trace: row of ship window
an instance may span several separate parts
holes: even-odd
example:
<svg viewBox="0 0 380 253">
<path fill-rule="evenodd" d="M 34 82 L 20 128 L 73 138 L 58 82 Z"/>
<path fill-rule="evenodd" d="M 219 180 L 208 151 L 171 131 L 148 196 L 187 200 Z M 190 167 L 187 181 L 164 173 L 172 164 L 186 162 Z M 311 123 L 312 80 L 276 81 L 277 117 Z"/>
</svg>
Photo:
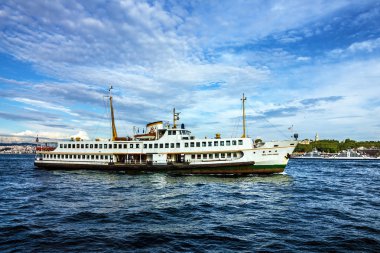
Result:
<svg viewBox="0 0 380 253">
<path fill-rule="evenodd" d="M 212 153 L 208 154 L 196 154 L 198 155 L 193 154 L 191 155 L 191 159 L 211 159 L 228 158 L 237 158 L 237 153 L 217 153 L 213 154 Z"/>
<path fill-rule="evenodd" d="M 168 130 L 168 135 L 176 135 L 178 132 L 178 135 L 190 135 L 191 133 L 190 131 L 186 130 Z"/>
<path fill-rule="evenodd" d="M 60 148 L 69 149 L 76 149 L 74 148 L 81 149 L 85 149 L 83 148 L 89 149 L 87 148 L 94 149 L 92 148 L 99 149 L 122 149 L 126 149 L 128 148 L 127 144 L 60 144 Z M 129 148 L 140 148 L 140 144 L 138 143 L 134 144 L 128 144 L 130 145 Z"/>
<path fill-rule="evenodd" d="M 74 148 L 81 149 L 87 148 L 94 149 L 92 148 L 99 149 L 119 149 L 136 148 L 140 148 L 140 143 L 130 143 L 128 148 L 128 144 L 124 143 L 125 144 L 117 144 L 112 144 L 60 144 L 60 148 L 69 149 L 76 149 Z M 188 142 L 184 143 L 184 148 L 191 147 L 199 147 L 226 146 L 230 146 L 243 145 L 243 140 L 229 140 L 225 141 L 212 141 L 192 142 Z M 180 148 L 180 143 L 156 143 L 152 144 L 144 144 L 144 149 L 151 148 Z"/>
<path fill-rule="evenodd" d="M 67 155 L 61 154 L 43 154 L 43 158 L 54 159 L 74 159 L 91 160 L 108 160 L 109 156 L 107 155 L 71 155 L 65 154 Z"/>
<path fill-rule="evenodd" d="M 193 142 L 185 142 L 184 145 L 185 148 L 192 147 L 200 147 L 225 146 L 229 146 L 233 145 L 234 146 L 239 145 L 243 145 L 243 141 L 242 140 L 238 140 L 238 142 L 235 140 L 231 141 L 213 141 Z M 180 143 L 157 143 L 153 144 L 144 144 L 144 148 L 150 148 L 148 149 L 155 148 L 180 148 Z"/>
<path fill-rule="evenodd" d="M 43 154 L 43 158 L 48 159 L 72 159 L 93 160 L 108 160 L 109 156 L 107 155 L 83 155 L 55 154 Z M 193 154 L 191 155 L 191 159 L 210 159 L 229 158 L 233 158 L 231 157 L 237 158 L 237 153 L 212 153 L 208 154 Z"/>
</svg>

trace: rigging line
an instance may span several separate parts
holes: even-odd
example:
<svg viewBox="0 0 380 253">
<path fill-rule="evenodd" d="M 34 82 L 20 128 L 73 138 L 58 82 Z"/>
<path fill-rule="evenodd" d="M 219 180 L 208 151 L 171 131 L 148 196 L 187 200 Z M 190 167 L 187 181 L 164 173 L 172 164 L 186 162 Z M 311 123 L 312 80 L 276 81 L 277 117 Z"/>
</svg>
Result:
<svg viewBox="0 0 380 253">
<path fill-rule="evenodd" d="M 242 127 L 243 123 L 242 125 L 242 117 L 240 116 L 236 118 L 235 124 L 233 128 L 232 135 L 231 133 L 231 138 L 240 137 L 239 131 L 240 127 Z M 240 107 L 240 113 L 242 110 L 242 103 Z M 248 132 L 247 128 L 246 126 L 246 131 Z"/>
<path fill-rule="evenodd" d="M 286 138 L 288 138 L 288 136 L 284 133 L 286 132 L 282 131 L 270 122 L 268 119 L 264 118 L 264 120 L 268 123 L 279 133 Z"/>
<path fill-rule="evenodd" d="M 96 128 L 95 129 L 94 135 L 95 133 L 95 137 L 98 136 L 99 129 L 101 126 L 101 121 L 100 121 L 96 124 L 95 125 Z M 105 109 L 104 96 L 102 100 L 103 104 L 102 102 L 103 108 L 104 111 Z M 100 134 L 101 136 L 101 133 Z"/>
<path fill-rule="evenodd" d="M 271 127 L 275 129 L 275 130 L 286 138 L 288 138 L 288 137 L 285 133 L 285 132 L 281 130 L 270 122 L 265 116 L 262 116 L 263 119 L 268 123 L 270 123 L 268 124 L 272 126 Z M 253 111 L 254 111 L 252 107 L 249 105 L 247 106 Z"/>
<path fill-rule="evenodd" d="M 237 117 L 234 121 L 235 122 L 233 126 L 231 134 L 231 138 L 234 138 L 238 136 L 238 130 L 240 125 L 241 117 Z"/>
<path fill-rule="evenodd" d="M 103 114 L 102 112 L 101 116 L 105 116 L 106 114 L 106 110 L 105 97 L 103 96 L 102 102 L 103 108 L 102 106 L 103 110 Z M 101 127 L 101 121 L 99 121 L 97 125 L 96 123 L 96 127 L 95 134 L 98 135 L 99 128 Z M 102 135 L 101 132 L 100 135 Z"/>
<path fill-rule="evenodd" d="M 109 97 L 107 96 L 103 96 L 103 100 L 105 109 L 105 115 L 106 113 L 105 117 L 107 120 L 109 124 L 109 128 L 111 132 L 110 136 L 112 136 L 112 125 L 111 118 L 110 114 L 111 114 L 110 110 L 110 106 L 108 106 L 109 104 L 108 99 L 106 100 L 105 98 Z"/>
<path fill-rule="evenodd" d="M 128 136 L 128 132 L 127 127 L 128 126 L 126 120 L 125 121 L 121 115 L 120 117 L 121 113 L 120 112 L 120 114 L 116 116 L 119 123 L 120 128 L 119 132 L 120 130 L 120 136 Z M 121 133 L 125 133 L 125 135 L 123 134 Z"/>
<path fill-rule="evenodd" d="M 236 136 L 237 131 L 239 124 L 239 120 L 240 119 L 236 118 L 235 123 L 232 130 L 231 138 L 237 137 Z"/>
</svg>

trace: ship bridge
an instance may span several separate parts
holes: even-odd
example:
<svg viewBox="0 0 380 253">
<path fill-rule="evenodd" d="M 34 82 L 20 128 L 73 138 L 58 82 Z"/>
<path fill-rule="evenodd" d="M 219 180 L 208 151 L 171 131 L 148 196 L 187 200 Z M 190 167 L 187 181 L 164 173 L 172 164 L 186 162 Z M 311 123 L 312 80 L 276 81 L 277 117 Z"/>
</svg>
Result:
<svg viewBox="0 0 380 253">
<path fill-rule="evenodd" d="M 177 139 L 187 140 L 194 139 L 193 135 L 192 137 L 190 131 L 185 129 L 184 124 L 182 124 L 181 127 L 181 129 L 172 128 L 166 129 L 162 129 L 158 130 L 158 139 L 165 139 L 174 140 L 172 139 L 179 140 Z"/>
</svg>

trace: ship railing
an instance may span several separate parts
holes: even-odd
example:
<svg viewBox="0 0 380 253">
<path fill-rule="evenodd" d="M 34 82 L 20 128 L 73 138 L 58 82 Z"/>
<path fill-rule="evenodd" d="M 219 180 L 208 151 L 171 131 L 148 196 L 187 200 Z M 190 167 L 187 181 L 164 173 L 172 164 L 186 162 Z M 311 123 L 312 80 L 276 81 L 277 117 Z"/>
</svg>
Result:
<svg viewBox="0 0 380 253">
<path fill-rule="evenodd" d="M 127 160 L 123 163 L 127 164 L 136 165 L 143 164 L 147 164 L 150 162 L 147 160 Z"/>
</svg>

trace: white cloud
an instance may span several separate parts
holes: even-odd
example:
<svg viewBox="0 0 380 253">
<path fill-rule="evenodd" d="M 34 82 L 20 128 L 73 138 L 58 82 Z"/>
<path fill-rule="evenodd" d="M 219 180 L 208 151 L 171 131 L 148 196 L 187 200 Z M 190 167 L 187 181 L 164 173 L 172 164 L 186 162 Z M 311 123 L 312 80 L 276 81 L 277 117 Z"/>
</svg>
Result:
<svg viewBox="0 0 380 253">
<path fill-rule="evenodd" d="M 38 135 L 34 132 L 30 130 L 26 130 L 21 132 L 15 133 L 13 134 L 16 136 L 36 136 Z"/>
<path fill-rule="evenodd" d="M 0 82 L 11 84 L 18 85 L 30 85 L 31 83 L 29 82 L 19 81 L 12 79 L 11 79 L 0 77 Z"/>
<path fill-rule="evenodd" d="M 270 34 L 300 27 L 313 21 L 329 15 L 349 4 L 344 1 L 335 1 L 332 3 L 328 1 L 315 1 L 312 5 L 302 1 L 273 2 L 269 1 L 224 1 L 212 2 L 203 3 L 200 8 L 193 6 L 191 19 L 180 27 L 187 32 L 197 30 L 203 45 L 223 45 L 235 43 L 243 43 L 264 37 Z"/>
<path fill-rule="evenodd" d="M 369 40 L 360 42 L 356 42 L 350 45 L 347 49 L 349 51 L 353 53 L 360 51 L 364 51 L 371 52 L 380 47 L 380 38 L 376 38 L 378 39 Z"/>
<path fill-rule="evenodd" d="M 106 129 L 99 112 L 108 85 L 114 85 L 116 110 L 120 112 L 123 124 L 130 126 L 154 118 L 170 117 L 170 109 L 176 105 L 183 113 L 183 119 L 192 122 L 201 135 L 213 134 L 218 127 L 230 132 L 234 123 L 227 122 L 240 114 L 239 96 L 244 92 L 255 101 L 254 116 L 269 110 L 285 109 L 291 106 L 298 106 L 303 97 L 314 98 L 337 95 L 348 97 L 336 104 L 322 103 L 314 108 L 325 112 L 306 113 L 285 119 L 300 122 L 301 126 L 312 128 L 315 121 L 327 111 L 334 117 L 346 116 L 342 107 L 349 107 L 350 101 L 355 107 L 351 113 L 369 114 L 363 106 L 378 91 L 376 79 L 361 74 L 376 75 L 376 60 L 365 66 L 368 62 L 351 63 L 341 62 L 337 65 L 317 62 L 319 58 L 307 52 L 307 48 L 289 50 L 285 49 L 302 40 L 333 29 L 325 20 L 332 18 L 347 8 L 352 9 L 369 3 L 353 3 L 342 0 L 332 1 L 317 0 L 312 4 L 301 1 L 266 1 L 170 2 L 118 1 L 80 2 L 70 0 L 66 1 L 28 1 L 21 3 L 6 2 L 0 8 L 0 51 L 32 65 L 33 69 L 57 80 L 30 83 L 4 78 L 0 81 L 8 85 L 31 86 L 30 92 L 20 95 L 21 91 L 13 89 L 6 97 L 16 97 L 12 100 L 27 105 L 28 110 L 50 110 L 63 113 L 64 117 L 45 127 L 47 133 L 54 124 L 66 136 L 75 136 L 62 123 L 72 124 L 71 118 L 84 117 L 78 122 L 74 122 L 74 126 L 87 129 L 98 123 L 102 130 Z M 350 46 L 332 51 L 335 56 L 373 52 L 379 47 L 379 39 L 353 42 Z M 267 37 L 287 43 L 281 44 L 284 48 L 260 47 L 261 39 Z M 89 129 L 88 135 L 94 136 L 95 130 Z M 311 117 L 310 126 L 303 117 Z M 80 104 L 81 113 L 77 112 L 76 104 Z M 324 27 L 317 31 L 311 27 Z M 278 120 L 276 124 L 289 124 Z M 358 84 L 366 89 L 357 89 Z M 355 99 L 355 94 L 359 94 L 360 99 Z M 297 67 L 307 63 L 307 67 Z M 33 127 L 42 127 L 36 123 Z"/>
<path fill-rule="evenodd" d="M 77 130 L 79 131 L 75 132 L 71 130 L 67 132 L 44 131 L 46 130 L 41 131 L 25 130 L 20 132 L 16 132 L 4 135 L 5 134 L 0 134 L 0 138 L 1 142 L 35 142 L 36 138 L 38 137 L 40 142 L 44 142 L 64 140 L 69 140 L 69 139 L 78 137 L 85 140 L 89 140 L 89 136 L 87 132 L 83 130 Z"/>
<path fill-rule="evenodd" d="M 50 140 L 68 139 L 68 135 L 64 133 L 60 132 L 40 131 L 27 130 L 23 131 L 10 134 L 14 136 L 11 137 L 15 137 L 18 141 L 26 140 L 25 141 L 30 140 L 37 137 L 41 139 L 47 139 L 45 140 L 52 139 Z"/>
<path fill-rule="evenodd" d="M 105 4 L 101 8 L 89 2 L 81 3 L 74 1 L 57 2 L 47 4 L 43 1 L 32 1 L 22 5 L 9 3 L 1 9 L 8 17 L 0 25 L 4 34 L 0 46 L 20 59 L 33 63 L 44 71 L 59 76 L 62 68 L 74 71 L 79 67 L 100 68 L 105 66 L 111 70 L 122 67 L 125 74 L 131 74 L 136 66 L 168 69 L 177 62 L 189 64 L 202 64 L 202 51 L 216 45 L 221 45 L 251 42 L 269 34 L 299 27 L 312 21 L 326 16 L 346 6 L 346 1 L 336 1 L 332 4 L 327 1 L 318 1 L 312 5 L 299 1 L 277 3 L 265 2 L 241 2 L 237 3 L 228 1 L 216 2 L 208 2 L 201 5 L 190 3 L 190 13 L 177 3 L 171 3 L 170 9 L 164 9 L 160 3 L 149 4 L 141 1 L 117 1 Z M 296 36 L 289 36 L 283 40 L 295 42 L 300 39 Z M 70 78 L 69 74 L 65 72 L 65 78 Z M 25 12 L 30 15 L 20 15 Z"/>
<path fill-rule="evenodd" d="M 296 60 L 299 61 L 303 62 L 308 61 L 311 59 L 310 57 L 300 56 L 299 57 L 298 56 Z"/>
<path fill-rule="evenodd" d="M 299 99 L 335 96 L 341 96 L 345 98 L 332 103 L 323 103 L 308 109 L 301 110 L 293 117 L 286 119 L 273 119 L 274 123 L 283 123 L 287 120 L 296 126 L 303 136 L 310 138 L 317 132 L 325 138 L 338 138 L 343 139 L 348 137 L 359 139 L 373 139 L 380 134 L 380 128 L 376 127 L 380 105 L 378 97 L 380 93 L 380 84 L 378 80 L 380 65 L 378 59 L 360 61 L 354 60 L 343 62 L 310 66 L 301 68 L 296 72 L 288 73 L 288 75 L 295 75 L 298 81 L 307 80 L 308 85 L 291 91 L 290 95 L 295 98 Z M 284 106 L 292 106 L 292 103 L 285 103 Z M 292 79 L 289 82 L 297 81 Z"/>
<path fill-rule="evenodd" d="M 363 52 L 370 53 L 380 48 L 380 38 L 376 38 L 378 39 L 373 39 L 359 42 L 355 42 L 350 45 L 346 48 L 337 48 L 328 52 L 328 55 L 334 57 L 345 57 Z"/>
<path fill-rule="evenodd" d="M 184 57 L 189 46 L 187 41 L 172 31 L 180 20 L 176 17 L 164 11 L 159 4 L 151 5 L 140 1 L 116 2 L 106 4 L 100 9 L 91 3 L 80 4 L 73 1 L 58 2 L 46 4 L 42 1 L 34 1 L 22 5 L 9 3 L 3 7 L 8 17 L 0 24 L 5 38 L 1 42 L 3 48 L 11 52 L 19 58 L 34 63 L 42 68 L 58 70 L 63 66 L 72 65 L 101 65 L 114 66 L 128 62 L 128 65 L 149 65 L 158 62 L 162 63 L 173 58 L 179 59 Z M 20 16 L 22 12 L 30 15 Z"/>
<path fill-rule="evenodd" d="M 80 116 L 76 113 L 73 113 L 70 109 L 63 106 L 58 105 L 50 103 L 45 101 L 41 101 L 32 99 L 16 97 L 17 98 L 13 98 L 12 100 L 29 105 L 29 106 L 33 106 L 41 108 L 43 110 L 47 110 L 45 109 L 51 110 L 55 110 L 63 112 L 69 114 L 73 116 Z"/>
<path fill-rule="evenodd" d="M 72 138 L 80 138 L 84 140 L 88 140 L 90 139 L 88 133 L 86 131 L 80 130 L 79 132 L 69 137 Z"/>
</svg>

